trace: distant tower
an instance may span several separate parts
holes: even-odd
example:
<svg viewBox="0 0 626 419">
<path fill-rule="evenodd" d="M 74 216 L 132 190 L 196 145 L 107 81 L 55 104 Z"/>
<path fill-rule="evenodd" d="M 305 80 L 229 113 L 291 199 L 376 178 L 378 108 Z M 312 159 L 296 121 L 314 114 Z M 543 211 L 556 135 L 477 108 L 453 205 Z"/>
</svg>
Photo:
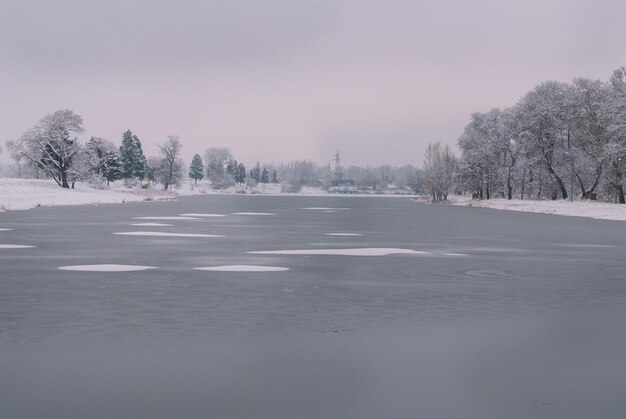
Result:
<svg viewBox="0 0 626 419">
<path fill-rule="evenodd" d="M 343 179 L 343 175 L 342 170 L 340 164 L 340 154 L 338 148 L 337 151 L 335 155 L 335 171 L 334 176 L 335 180 L 340 181 Z"/>
</svg>

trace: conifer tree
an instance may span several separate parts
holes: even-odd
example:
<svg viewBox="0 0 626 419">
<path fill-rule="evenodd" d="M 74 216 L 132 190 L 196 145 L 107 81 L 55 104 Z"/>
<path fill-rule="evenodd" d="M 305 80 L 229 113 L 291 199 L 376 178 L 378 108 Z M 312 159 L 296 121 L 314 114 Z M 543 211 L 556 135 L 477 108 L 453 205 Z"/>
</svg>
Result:
<svg viewBox="0 0 626 419">
<path fill-rule="evenodd" d="M 121 169 L 123 179 L 131 179 L 136 178 L 143 179 L 146 174 L 147 162 L 138 137 L 129 130 L 123 134 L 122 143 L 120 147 Z"/>
<path fill-rule="evenodd" d="M 273 184 L 277 184 L 279 180 L 277 175 L 276 170 L 273 170 L 272 175 L 272 182 Z"/>
<path fill-rule="evenodd" d="M 260 182 L 264 184 L 269 183 L 269 174 L 266 168 L 264 167 L 262 170 L 262 172 L 260 178 Z"/>
<path fill-rule="evenodd" d="M 189 178 L 194 179 L 196 184 L 198 180 L 201 180 L 204 176 L 204 169 L 202 159 L 199 154 L 195 154 L 192 159 L 190 166 L 189 173 Z"/>
</svg>

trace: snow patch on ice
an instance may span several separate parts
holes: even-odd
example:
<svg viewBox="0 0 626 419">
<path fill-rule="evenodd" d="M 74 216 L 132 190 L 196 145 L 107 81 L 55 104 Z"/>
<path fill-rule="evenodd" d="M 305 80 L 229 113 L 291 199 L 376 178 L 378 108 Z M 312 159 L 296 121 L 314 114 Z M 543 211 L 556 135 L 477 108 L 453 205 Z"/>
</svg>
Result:
<svg viewBox="0 0 626 419">
<path fill-rule="evenodd" d="M 228 215 L 221 214 L 201 213 L 186 213 L 184 214 L 180 214 L 180 216 L 191 217 L 208 217 L 206 218 L 213 217 L 225 217 Z"/>
<path fill-rule="evenodd" d="M 341 208 L 323 207 L 309 207 L 305 208 L 302 209 L 306 210 L 325 210 L 342 211 L 346 211 L 352 209 L 350 208 Z"/>
<path fill-rule="evenodd" d="M 171 233 L 165 232 L 143 231 L 132 231 L 130 232 L 117 232 L 112 234 L 118 235 L 137 236 L 151 236 L 174 237 L 184 237 L 205 238 L 226 237 L 222 235 L 199 234 L 193 233 Z"/>
<path fill-rule="evenodd" d="M 0 244 L 0 249 L 17 249 L 34 248 L 35 246 L 28 245 L 8 244 Z"/>
<path fill-rule="evenodd" d="M 431 254 L 430 252 L 418 251 L 412 249 L 392 248 L 345 248 L 341 249 L 318 249 L 296 250 L 284 250 L 262 251 L 252 251 L 246 252 L 252 254 L 292 255 L 327 255 L 350 256 L 384 256 L 392 254 Z"/>
<path fill-rule="evenodd" d="M 236 213 L 231 213 L 234 215 L 251 215 L 268 216 L 273 216 L 277 214 L 262 212 L 238 212 Z"/>
<path fill-rule="evenodd" d="M 9 231 L 13 229 L 10 228 L 0 228 L 0 231 Z"/>
<path fill-rule="evenodd" d="M 132 226 L 153 227 L 170 227 L 174 226 L 174 224 L 158 223 L 134 223 L 136 224 L 129 224 Z"/>
<path fill-rule="evenodd" d="M 153 269 L 157 269 L 157 267 L 150 266 L 136 265 L 105 264 L 97 264 L 93 265 L 78 265 L 62 266 L 57 269 L 64 270 L 73 271 L 96 272 L 124 272 L 139 271 Z"/>
<path fill-rule="evenodd" d="M 133 217 L 133 219 L 146 220 L 197 220 L 201 219 L 196 217 L 182 216 L 143 216 L 139 217 Z"/>
<path fill-rule="evenodd" d="M 251 265 L 225 265 L 223 266 L 216 266 L 204 267 L 192 268 L 198 270 L 208 271 L 231 272 L 269 272 L 286 271 L 290 268 L 282 267 L 269 266 Z"/>
</svg>

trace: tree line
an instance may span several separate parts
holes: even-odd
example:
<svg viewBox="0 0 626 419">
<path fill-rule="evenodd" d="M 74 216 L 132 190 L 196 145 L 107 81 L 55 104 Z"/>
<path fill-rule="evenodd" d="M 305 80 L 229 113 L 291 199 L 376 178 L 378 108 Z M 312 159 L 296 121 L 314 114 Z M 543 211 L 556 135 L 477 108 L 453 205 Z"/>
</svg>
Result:
<svg viewBox="0 0 626 419">
<path fill-rule="evenodd" d="M 454 168 L 453 180 L 458 191 L 465 191 L 482 198 L 500 197 L 526 199 L 572 199 L 576 197 L 605 200 L 625 203 L 623 179 L 626 168 L 626 66 L 614 71 L 608 82 L 577 77 L 570 83 L 551 81 L 541 83 L 521 98 L 512 108 L 494 109 L 486 113 L 473 113 L 457 143 L 462 155 L 457 161 L 449 162 Z M 431 174 L 426 162 L 431 160 L 426 152 L 425 169 Z"/>
</svg>

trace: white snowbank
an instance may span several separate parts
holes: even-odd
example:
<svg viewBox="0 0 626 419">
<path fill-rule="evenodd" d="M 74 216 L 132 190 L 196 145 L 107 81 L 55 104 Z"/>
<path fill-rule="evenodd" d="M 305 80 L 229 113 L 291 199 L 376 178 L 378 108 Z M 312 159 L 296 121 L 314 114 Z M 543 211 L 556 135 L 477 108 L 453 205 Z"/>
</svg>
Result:
<svg viewBox="0 0 626 419">
<path fill-rule="evenodd" d="M 448 198 L 452 205 L 478 207 L 526 212 L 586 217 L 598 219 L 617 220 L 626 220 L 626 205 L 615 204 L 595 201 L 584 201 L 576 200 L 572 202 L 564 200 L 548 201 L 521 200 L 517 199 L 509 200 L 505 199 L 473 200 L 468 197 L 460 196 L 453 196 Z"/>
<path fill-rule="evenodd" d="M 113 203 L 135 202 L 172 199 L 172 195 L 154 190 L 132 189 L 125 188 L 121 185 L 107 189 L 96 189 L 83 184 L 76 184 L 74 189 L 62 189 L 54 181 L 47 179 L 34 179 L 0 178 L 0 210 L 23 210 L 43 206 L 76 205 L 95 205 Z"/>
</svg>

